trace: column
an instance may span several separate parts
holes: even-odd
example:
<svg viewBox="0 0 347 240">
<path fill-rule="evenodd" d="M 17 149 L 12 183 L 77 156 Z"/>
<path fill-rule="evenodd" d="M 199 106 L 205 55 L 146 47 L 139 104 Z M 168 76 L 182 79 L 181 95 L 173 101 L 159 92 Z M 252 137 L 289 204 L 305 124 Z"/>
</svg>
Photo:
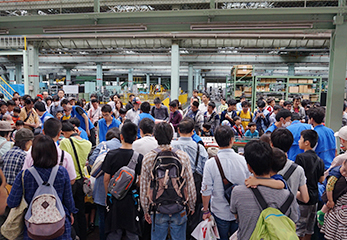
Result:
<svg viewBox="0 0 347 240">
<path fill-rule="evenodd" d="M 10 69 L 9 72 L 9 78 L 10 84 L 14 84 L 15 78 L 15 69 Z"/>
<path fill-rule="evenodd" d="M 336 132 L 340 128 L 341 124 L 341 111 L 340 107 L 343 103 L 346 77 L 347 51 L 346 41 L 347 37 L 347 23 L 344 21 L 343 16 L 336 16 L 335 25 L 336 23 L 336 28 L 331 37 L 330 46 L 330 58 L 329 69 L 328 92 L 327 97 L 326 120 L 326 125 L 331 128 Z"/>
<path fill-rule="evenodd" d="M 289 63 L 288 66 L 288 75 L 290 76 L 294 76 L 295 74 L 295 67 L 294 63 Z"/>
<path fill-rule="evenodd" d="M 103 92 L 103 80 L 102 65 L 101 63 L 97 63 L 96 79 L 96 87 L 97 91 L 99 91 Z"/>
<path fill-rule="evenodd" d="M 71 69 L 69 68 L 64 69 L 66 70 L 66 85 L 71 85 L 72 81 L 71 83 Z"/>
<path fill-rule="evenodd" d="M 158 77 L 158 85 L 161 85 L 161 77 Z"/>
<path fill-rule="evenodd" d="M 16 84 L 21 84 L 23 83 L 22 74 L 22 63 L 16 63 L 15 68 L 15 78 Z"/>
<path fill-rule="evenodd" d="M 146 77 L 146 81 L 147 91 L 149 94 L 150 90 L 150 76 L 147 72 Z"/>
<path fill-rule="evenodd" d="M 188 67 L 188 97 L 189 99 L 192 95 L 193 89 L 193 64 L 189 64 Z"/>
<path fill-rule="evenodd" d="M 96 13 L 100 13 L 100 0 L 94 0 L 94 12 Z"/>
<path fill-rule="evenodd" d="M 200 81 L 200 72 L 201 70 L 196 69 L 195 72 L 194 87 L 195 90 L 198 90 Z"/>
<path fill-rule="evenodd" d="M 29 73 L 28 56 L 28 50 L 23 50 L 23 72 L 24 80 L 23 78 L 24 82 L 24 92 L 25 94 L 29 94 L 29 78 L 28 73 Z"/>
<path fill-rule="evenodd" d="M 179 74 L 180 60 L 179 46 L 178 43 L 174 43 L 172 44 L 171 53 L 171 88 L 171 93 L 170 100 L 178 99 L 179 93 L 179 84 L 180 78 Z"/>
<path fill-rule="evenodd" d="M 29 85 L 28 87 L 29 91 L 29 95 L 33 96 L 32 97 L 36 96 L 39 92 L 39 56 L 38 58 L 39 53 L 38 48 L 33 46 L 34 45 L 29 45 L 28 48 L 28 75 Z"/>
<path fill-rule="evenodd" d="M 206 92 L 205 85 L 205 77 L 202 77 L 201 75 L 201 79 L 200 90 L 203 90 L 203 92 Z"/>
<path fill-rule="evenodd" d="M 128 90 L 131 94 L 132 91 L 133 85 L 133 69 L 129 69 L 128 74 Z"/>
<path fill-rule="evenodd" d="M 116 82 L 118 87 L 119 85 L 120 78 L 118 77 L 116 77 Z"/>
</svg>

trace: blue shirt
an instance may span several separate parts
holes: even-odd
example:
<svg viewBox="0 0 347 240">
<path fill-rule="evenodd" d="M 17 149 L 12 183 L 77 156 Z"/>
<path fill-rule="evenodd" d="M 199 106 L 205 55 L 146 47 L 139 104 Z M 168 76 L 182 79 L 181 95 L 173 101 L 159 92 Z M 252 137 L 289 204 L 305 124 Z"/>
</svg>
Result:
<svg viewBox="0 0 347 240">
<path fill-rule="evenodd" d="M 252 134 L 251 131 L 248 129 L 245 134 L 244 136 L 247 137 L 251 138 L 255 138 L 259 137 L 259 133 L 256 129 Z"/>
<path fill-rule="evenodd" d="M 323 160 L 325 165 L 325 169 L 329 168 L 332 162 L 335 157 L 336 145 L 336 141 L 335 139 L 333 130 L 322 125 L 317 125 L 314 129 L 318 134 L 319 137 L 317 146 L 315 150 L 318 156 Z"/>
<path fill-rule="evenodd" d="M 202 141 L 201 137 L 196 134 L 195 129 L 194 132 L 191 138 L 194 140 L 192 141 L 195 141 L 197 143 L 202 142 Z"/>
<path fill-rule="evenodd" d="M 80 121 L 80 127 L 84 129 L 85 131 L 86 129 L 85 120 L 82 116 L 82 115 L 78 113 L 76 109 L 79 108 L 83 111 L 85 115 L 88 116 L 86 112 L 85 113 L 84 109 L 79 106 L 72 106 L 71 117 L 77 117 Z M 87 117 L 88 119 L 89 125 L 88 123 L 89 127 L 89 130 L 93 128 L 94 128 L 94 126 L 90 119 Z"/>
<path fill-rule="evenodd" d="M 155 120 L 153 116 L 151 114 L 147 113 L 141 113 L 140 115 L 139 113 L 138 120 L 137 124 L 139 125 L 139 123 L 140 123 L 142 119 L 147 118 L 151 119 L 151 121 L 152 119 L 154 123 L 155 121 Z M 138 132 L 137 137 L 140 138 L 141 138 L 140 132 L 140 128 L 138 128 Z"/>
<path fill-rule="evenodd" d="M 81 139 L 89 140 L 88 135 L 86 131 L 80 127 L 78 127 L 79 131 L 81 131 L 80 137 L 83 138 Z"/>
<path fill-rule="evenodd" d="M 107 127 L 106 120 L 103 118 L 98 121 L 99 133 L 99 142 L 106 141 L 106 134 L 108 130 L 114 127 L 120 128 L 119 127 L 121 123 L 121 122 L 114 118 L 112 120 L 111 124 L 108 126 Z"/>
<path fill-rule="evenodd" d="M 265 133 L 269 132 L 273 133 L 272 132 L 277 129 L 277 125 L 276 127 L 275 123 L 274 123 L 268 128 L 267 129 L 265 132 Z"/>
<path fill-rule="evenodd" d="M 276 175 L 271 176 L 272 179 L 279 180 L 283 182 L 285 186 L 284 185 L 284 189 L 288 189 L 287 183 L 286 182 L 283 178 L 283 176 L 279 174 L 274 174 Z"/>
<path fill-rule="evenodd" d="M 337 166 L 332 168 L 329 170 L 329 176 L 333 176 L 337 178 L 338 180 L 342 175 L 340 171 L 341 166 Z"/>
<path fill-rule="evenodd" d="M 41 128 L 41 132 L 42 132 L 44 125 L 45 120 L 49 119 L 50 118 L 54 118 L 53 115 L 46 111 L 40 118 L 41 124 L 42 122 Z"/>
<path fill-rule="evenodd" d="M 304 152 L 304 150 L 300 149 L 298 143 L 301 137 L 301 133 L 303 130 L 312 129 L 312 125 L 304 123 L 302 123 L 298 120 L 294 120 L 291 125 L 286 128 L 293 134 L 294 139 L 293 143 L 291 147 L 287 153 L 289 161 L 290 160 L 295 161 L 297 155 Z"/>
</svg>

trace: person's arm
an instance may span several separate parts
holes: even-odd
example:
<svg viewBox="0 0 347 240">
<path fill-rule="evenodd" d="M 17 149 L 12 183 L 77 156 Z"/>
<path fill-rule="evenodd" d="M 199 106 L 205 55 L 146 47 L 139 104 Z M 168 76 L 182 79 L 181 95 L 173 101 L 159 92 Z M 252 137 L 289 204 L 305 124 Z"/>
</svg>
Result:
<svg viewBox="0 0 347 240">
<path fill-rule="evenodd" d="M 284 182 L 280 180 L 271 179 L 260 179 L 253 176 L 250 176 L 249 178 L 245 180 L 245 184 L 248 188 L 253 187 L 251 188 L 255 188 L 259 185 L 260 185 L 268 187 L 275 189 L 284 189 L 285 187 L 285 186 Z"/>
<path fill-rule="evenodd" d="M 73 199 L 71 184 L 68 173 L 66 170 L 67 169 L 62 168 L 64 173 L 63 172 L 64 176 L 60 181 L 64 181 L 64 187 L 63 198 L 63 202 L 64 206 L 68 209 L 70 213 L 77 213 L 78 211 L 75 207 L 75 205 Z"/>
<path fill-rule="evenodd" d="M 84 112 L 82 115 L 83 119 L 84 117 L 86 131 L 88 135 L 89 138 L 90 136 L 89 123 L 89 119 Z"/>
<path fill-rule="evenodd" d="M 307 185 L 305 184 L 301 186 L 300 185 L 299 190 L 296 195 L 296 198 L 300 201 L 304 203 L 307 203 L 310 199 L 308 192 Z"/>
<path fill-rule="evenodd" d="M 335 204 L 333 200 L 333 191 L 336 183 L 338 179 L 338 178 L 334 176 L 330 176 L 327 183 L 326 189 L 326 193 L 328 201 L 327 200 L 326 206 L 330 208 L 333 208 Z"/>
<path fill-rule="evenodd" d="M 111 175 L 106 173 L 104 173 L 104 186 L 106 194 L 108 193 L 108 185 L 110 181 Z"/>
<path fill-rule="evenodd" d="M 202 209 L 203 213 L 203 220 L 204 220 L 210 217 L 211 215 L 211 214 L 208 207 L 211 196 L 210 195 L 208 196 L 202 196 L 203 210 Z"/>
<path fill-rule="evenodd" d="M 320 183 L 323 183 L 325 179 L 324 175 L 320 177 L 319 180 Z"/>
</svg>

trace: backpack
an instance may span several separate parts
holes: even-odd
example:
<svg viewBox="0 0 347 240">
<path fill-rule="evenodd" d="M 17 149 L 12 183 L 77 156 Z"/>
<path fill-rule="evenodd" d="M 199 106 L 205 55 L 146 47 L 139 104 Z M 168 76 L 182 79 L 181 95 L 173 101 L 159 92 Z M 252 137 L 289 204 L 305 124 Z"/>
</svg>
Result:
<svg viewBox="0 0 347 240">
<path fill-rule="evenodd" d="M 65 231 L 65 212 L 61 201 L 53 185 L 55 179 L 59 168 L 59 166 L 52 167 L 52 170 L 48 182 L 44 182 L 37 171 L 34 167 L 28 169 L 37 182 L 38 187 L 30 203 L 26 214 L 24 218 L 27 229 L 28 235 L 31 239 L 51 239 L 56 238 L 62 235 Z"/>
<path fill-rule="evenodd" d="M 156 213 L 157 212 L 164 214 L 174 214 L 182 211 L 187 203 L 188 199 L 187 179 L 185 179 L 184 174 L 185 169 L 183 168 L 179 158 L 176 153 L 178 149 L 172 149 L 172 151 L 162 151 L 158 148 L 153 150 L 157 153 L 151 172 L 151 177 L 150 188 L 148 192 L 148 196 L 150 204 L 150 212 Z"/>
<path fill-rule="evenodd" d="M 124 166 L 119 169 L 112 177 L 108 185 L 108 192 L 112 194 L 112 196 L 119 200 L 123 199 L 126 195 L 133 184 L 134 182 L 136 173 L 135 172 L 135 168 L 138 162 L 139 153 L 133 150 L 133 154 L 127 166 Z"/>
<path fill-rule="evenodd" d="M 262 209 L 262 211 L 259 217 L 255 228 L 251 236 L 250 240 L 260 240 L 258 239 L 267 240 L 298 240 L 295 223 L 288 217 L 285 214 L 289 208 L 294 199 L 294 195 L 289 191 L 290 193 L 287 199 L 282 206 L 278 209 L 273 208 L 268 206 L 268 205 L 260 192 L 257 188 L 251 188 L 254 194 Z"/>
<path fill-rule="evenodd" d="M 101 169 L 102 165 L 107 154 L 109 150 L 107 147 L 106 142 L 102 142 L 103 145 L 94 163 L 90 172 L 90 175 L 95 178 L 97 178 L 103 174 L 104 173 Z"/>
</svg>

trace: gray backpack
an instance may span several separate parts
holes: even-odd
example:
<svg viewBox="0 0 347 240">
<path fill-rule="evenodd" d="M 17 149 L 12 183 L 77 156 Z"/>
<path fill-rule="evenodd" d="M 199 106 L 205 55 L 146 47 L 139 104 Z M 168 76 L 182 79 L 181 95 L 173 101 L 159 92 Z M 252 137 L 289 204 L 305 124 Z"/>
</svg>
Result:
<svg viewBox="0 0 347 240">
<path fill-rule="evenodd" d="M 39 187 L 37 189 L 28 208 L 27 212 L 25 215 L 25 223 L 27 228 L 28 236 L 32 239 L 36 240 L 41 239 L 51 239 L 56 238 L 62 235 L 65 231 L 65 212 L 61 201 L 53 185 L 56 177 L 59 166 L 52 167 L 52 170 L 48 182 L 44 182 L 37 171 L 34 167 L 28 169 L 35 179 Z"/>
<path fill-rule="evenodd" d="M 123 199 L 126 195 L 133 184 L 135 179 L 135 168 L 138 162 L 138 158 L 139 154 L 135 150 L 127 166 L 124 166 L 119 169 L 112 177 L 108 185 L 108 192 L 112 194 L 112 196 L 119 200 Z"/>
</svg>

